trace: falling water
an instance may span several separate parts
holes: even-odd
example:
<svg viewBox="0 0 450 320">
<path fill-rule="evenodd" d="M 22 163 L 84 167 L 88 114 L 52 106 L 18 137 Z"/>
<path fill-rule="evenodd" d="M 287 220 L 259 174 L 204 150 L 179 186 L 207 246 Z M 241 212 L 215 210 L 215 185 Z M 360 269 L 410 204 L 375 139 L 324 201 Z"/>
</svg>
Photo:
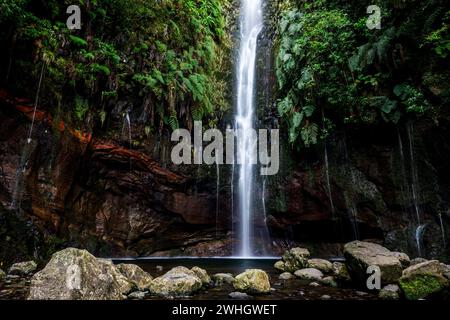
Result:
<svg viewBox="0 0 450 320">
<path fill-rule="evenodd" d="M 216 161 L 216 218 L 215 216 L 216 222 L 216 238 L 219 238 L 218 229 L 219 231 L 219 198 L 220 180 L 220 166 L 219 161 Z"/>
<path fill-rule="evenodd" d="M 418 252 L 418 254 L 421 258 L 422 254 L 421 245 L 423 237 L 423 235 L 424 231 L 427 226 L 427 224 L 422 224 L 424 225 L 420 225 L 417 227 L 415 236 Z"/>
<path fill-rule="evenodd" d="M 32 120 L 30 128 L 28 133 L 27 140 L 24 147 L 19 165 L 16 171 L 16 176 L 15 183 L 12 196 L 11 209 L 17 210 L 20 206 L 20 195 L 22 190 L 23 176 L 25 172 L 27 166 L 30 153 L 31 149 L 32 136 L 39 99 L 45 68 L 45 62 L 43 62 L 42 65 L 36 94 L 34 104 Z"/>
<path fill-rule="evenodd" d="M 327 187 L 327 191 L 329 199 L 331 210 L 334 217 L 335 214 L 335 208 L 332 196 L 330 179 L 329 164 L 329 162 L 328 151 L 327 146 L 325 142 L 324 151 L 325 173 L 326 183 Z"/>
<path fill-rule="evenodd" d="M 240 49 L 237 73 L 238 71 L 237 82 L 238 80 L 237 94 L 237 114 L 235 118 L 237 129 L 240 129 L 238 140 L 238 152 L 237 156 L 240 166 L 239 171 L 238 194 L 238 208 L 240 223 L 240 229 L 239 231 L 240 241 L 239 256 L 253 256 L 255 252 L 250 240 L 253 232 L 251 224 L 252 217 L 254 185 L 253 166 L 256 162 L 255 155 L 256 142 L 252 137 L 251 133 L 255 119 L 255 109 L 254 100 L 257 40 L 263 26 L 262 9 L 262 5 L 261 0 L 243 0 L 241 5 L 240 24 L 241 35 L 240 40 Z"/>
<path fill-rule="evenodd" d="M 443 245 L 444 249 L 446 246 L 446 240 L 444 224 L 443 222 L 442 213 L 439 213 L 438 216 L 439 216 L 441 232 L 442 233 Z"/>
<path fill-rule="evenodd" d="M 420 209 L 418 194 L 419 181 L 418 176 L 416 164 L 414 154 L 414 143 L 413 145 L 414 129 L 412 121 L 407 127 L 407 131 L 409 142 L 410 159 L 411 169 L 411 178 L 412 176 L 411 185 L 411 190 L 413 198 L 414 206 L 415 211 L 418 225 L 421 226 Z"/>
</svg>

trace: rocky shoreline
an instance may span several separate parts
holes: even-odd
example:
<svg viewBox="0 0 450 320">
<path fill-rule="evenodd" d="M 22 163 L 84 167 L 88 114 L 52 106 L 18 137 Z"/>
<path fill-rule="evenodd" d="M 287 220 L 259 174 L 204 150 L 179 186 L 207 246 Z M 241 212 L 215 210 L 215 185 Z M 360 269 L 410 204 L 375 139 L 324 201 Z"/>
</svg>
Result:
<svg viewBox="0 0 450 320">
<path fill-rule="evenodd" d="M 296 293 L 300 298 L 307 292 L 316 288 L 329 288 L 334 294 L 322 294 L 313 298 L 324 300 L 336 299 L 335 292 L 346 291 L 363 299 L 406 300 L 434 299 L 443 300 L 449 299 L 450 267 L 436 260 L 426 260 L 421 258 L 411 259 L 404 253 L 392 252 L 380 245 L 368 242 L 354 241 L 345 245 L 345 263 L 312 258 L 308 249 L 302 248 L 293 248 L 285 252 L 281 260 L 275 263 L 272 270 L 248 269 L 241 273 L 234 275 L 230 273 L 218 273 L 211 275 L 204 269 L 197 266 L 189 268 L 182 266 L 175 267 L 160 276 L 154 277 L 136 264 L 113 264 L 111 260 L 96 258 L 85 250 L 69 248 L 55 253 L 45 267 L 37 272 L 37 265 L 33 261 L 18 263 L 11 266 L 7 273 L 0 270 L 0 299 L 57 300 L 113 300 L 174 299 L 178 298 L 189 299 L 205 298 L 211 292 L 219 290 L 226 291 L 229 299 L 276 299 L 275 292 L 282 291 L 284 286 L 298 287 Z M 372 274 L 375 288 L 367 287 Z M 379 272 L 379 279 L 370 272 L 371 269 Z M 275 269 L 279 278 L 273 276 Z"/>
</svg>

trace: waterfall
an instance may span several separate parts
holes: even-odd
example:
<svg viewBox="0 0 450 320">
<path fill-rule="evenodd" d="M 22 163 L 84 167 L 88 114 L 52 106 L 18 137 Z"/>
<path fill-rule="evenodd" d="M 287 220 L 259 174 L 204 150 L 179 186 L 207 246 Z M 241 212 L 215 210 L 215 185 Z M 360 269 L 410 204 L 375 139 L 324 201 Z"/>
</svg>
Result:
<svg viewBox="0 0 450 320">
<path fill-rule="evenodd" d="M 217 159 L 216 161 L 216 209 L 215 207 L 216 213 L 215 219 L 216 225 L 216 239 L 220 238 L 219 237 L 219 203 L 220 183 L 220 165 Z"/>
<path fill-rule="evenodd" d="M 242 0 L 240 18 L 240 48 L 237 72 L 237 107 L 235 121 L 235 127 L 239 130 L 238 143 L 237 158 L 239 166 L 238 175 L 238 206 L 237 208 L 239 216 L 239 244 L 238 255 L 246 257 L 255 255 L 255 251 L 250 239 L 253 233 L 252 226 L 253 202 L 253 196 L 255 191 L 254 170 L 254 164 L 256 164 L 255 153 L 257 142 L 252 135 L 255 119 L 255 79 L 256 63 L 257 41 L 263 26 L 262 7 L 262 0 Z"/>
<path fill-rule="evenodd" d="M 414 154 L 414 146 L 413 142 L 414 132 L 414 127 L 412 122 L 410 122 L 407 128 L 407 132 L 409 140 L 409 146 L 411 166 L 411 176 L 412 174 L 411 188 L 416 216 L 418 225 L 422 224 L 421 223 L 420 212 L 419 197 L 418 199 L 419 193 L 418 189 L 419 185 L 419 181 L 417 169 Z"/>
<path fill-rule="evenodd" d="M 442 213 L 438 213 L 439 219 L 441 231 L 443 242 L 443 247 L 446 248 L 446 240 L 445 229 L 442 216 Z"/>
<path fill-rule="evenodd" d="M 327 189 L 328 196 L 329 198 L 330 206 L 332 213 L 334 219 L 335 213 L 335 208 L 333 199 L 332 194 L 331 186 L 330 177 L 329 163 L 328 150 L 326 142 L 325 141 L 324 150 L 324 154 L 325 170 L 325 174 Z"/>
<path fill-rule="evenodd" d="M 13 191 L 12 195 L 12 199 L 10 208 L 16 210 L 20 209 L 20 205 L 22 193 L 23 185 L 23 176 L 26 170 L 26 169 L 31 151 L 32 134 L 35 122 L 36 115 L 43 78 L 45 70 L 46 63 L 42 61 L 42 65 L 39 80 L 34 103 L 33 113 L 32 120 L 25 145 L 22 154 L 21 159 L 16 171 L 16 177 Z"/>
</svg>

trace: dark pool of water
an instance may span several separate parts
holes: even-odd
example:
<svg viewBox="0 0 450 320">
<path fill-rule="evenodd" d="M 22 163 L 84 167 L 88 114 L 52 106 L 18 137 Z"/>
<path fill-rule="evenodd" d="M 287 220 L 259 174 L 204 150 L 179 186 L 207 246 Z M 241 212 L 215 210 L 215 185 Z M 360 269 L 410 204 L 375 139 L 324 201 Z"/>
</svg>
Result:
<svg viewBox="0 0 450 320">
<path fill-rule="evenodd" d="M 218 273 L 230 273 L 234 275 L 241 273 L 250 268 L 262 269 L 268 273 L 272 288 L 275 289 L 271 294 L 267 295 L 255 296 L 254 298 L 258 300 L 281 299 L 286 300 L 319 300 L 325 295 L 329 296 L 332 300 L 372 300 L 378 298 L 375 294 L 363 292 L 347 288 L 332 288 L 323 286 L 313 287 L 301 280 L 295 279 L 284 281 L 278 279 L 279 274 L 273 266 L 278 259 L 245 259 L 223 258 L 153 258 L 149 259 L 127 260 L 114 260 L 115 263 L 131 263 L 136 264 L 155 277 L 162 275 L 174 267 L 179 266 L 184 266 L 188 268 L 195 266 L 203 268 L 211 275 Z M 210 288 L 197 294 L 189 299 L 198 300 L 219 300 L 228 299 L 228 294 L 235 291 L 231 285 L 224 285 L 220 287 Z"/>
</svg>

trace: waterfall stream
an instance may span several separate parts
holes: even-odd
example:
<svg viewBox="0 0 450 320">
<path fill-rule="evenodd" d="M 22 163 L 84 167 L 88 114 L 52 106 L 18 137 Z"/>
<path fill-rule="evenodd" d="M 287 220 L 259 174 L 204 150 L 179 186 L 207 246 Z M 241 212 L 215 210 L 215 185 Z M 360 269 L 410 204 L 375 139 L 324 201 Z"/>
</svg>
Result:
<svg viewBox="0 0 450 320">
<path fill-rule="evenodd" d="M 237 74 L 237 107 L 235 121 L 235 127 L 239 130 L 238 143 L 237 158 L 239 166 L 238 173 L 238 204 L 237 208 L 239 217 L 239 242 L 238 255 L 245 257 L 253 256 L 255 252 L 251 239 L 253 233 L 252 226 L 253 198 L 255 190 L 254 167 L 256 163 L 256 146 L 257 142 L 252 135 L 252 131 L 255 121 L 255 81 L 257 41 L 263 26 L 262 7 L 262 0 L 243 0 L 241 5 L 240 22 L 240 47 Z"/>
</svg>

